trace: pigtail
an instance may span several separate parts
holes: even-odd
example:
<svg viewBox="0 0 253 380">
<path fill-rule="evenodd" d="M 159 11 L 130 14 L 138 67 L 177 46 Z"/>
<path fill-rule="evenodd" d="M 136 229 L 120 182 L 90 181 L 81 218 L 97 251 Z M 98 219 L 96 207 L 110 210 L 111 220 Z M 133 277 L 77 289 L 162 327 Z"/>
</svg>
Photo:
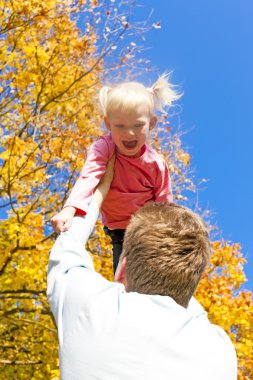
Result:
<svg viewBox="0 0 253 380">
<path fill-rule="evenodd" d="M 159 111 L 163 112 L 165 107 L 167 106 L 171 106 L 173 102 L 179 99 L 182 95 L 176 91 L 176 86 L 170 83 L 169 80 L 170 74 L 166 73 L 165 73 L 160 76 L 159 76 L 158 80 L 154 83 L 152 87 L 148 89 L 153 95 L 154 99 L 154 108 Z"/>
<path fill-rule="evenodd" d="M 100 109 L 103 114 L 103 116 L 106 116 L 107 114 L 107 108 L 108 98 L 108 94 L 111 89 L 110 87 L 106 86 L 105 86 L 101 88 L 99 94 L 99 105 Z"/>
</svg>

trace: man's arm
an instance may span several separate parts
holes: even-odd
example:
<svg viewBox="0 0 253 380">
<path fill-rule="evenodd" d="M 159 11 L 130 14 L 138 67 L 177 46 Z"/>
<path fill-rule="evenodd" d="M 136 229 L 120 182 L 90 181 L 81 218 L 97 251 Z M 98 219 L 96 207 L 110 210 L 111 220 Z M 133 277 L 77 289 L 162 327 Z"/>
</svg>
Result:
<svg viewBox="0 0 253 380">
<path fill-rule="evenodd" d="M 83 267 L 89 270 L 94 271 L 93 263 L 91 258 L 85 250 L 85 246 L 97 220 L 99 209 L 108 192 L 113 176 L 113 168 L 115 157 L 109 161 L 106 172 L 95 192 L 87 213 L 85 217 L 75 217 L 71 226 L 68 231 L 60 234 L 52 248 L 49 260 L 47 282 L 47 289 L 48 299 L 53 313 L 58 324 L 61 317 L 61 312 L 63 305 L 65 291 L 68 281 L 68 272 L 74 268 Z"/>
</svg>

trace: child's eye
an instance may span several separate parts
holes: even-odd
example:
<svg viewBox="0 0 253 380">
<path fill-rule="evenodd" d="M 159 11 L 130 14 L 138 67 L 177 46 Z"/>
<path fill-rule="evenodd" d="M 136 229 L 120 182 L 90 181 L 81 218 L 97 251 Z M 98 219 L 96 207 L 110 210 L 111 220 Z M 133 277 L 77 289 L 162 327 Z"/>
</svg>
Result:
<svg viewBox="0 0 253 380">
<path fill-rule="evenodd" d="M 136 124 L 135 127 L 139 128 L 143 127 L 144 124 Z"/>
<path fill-rule="evenodd" d="M 120 124 L 119 125 L 115 125 L 116 128 L 123 128 L 124 126 Z"/>
</svg>

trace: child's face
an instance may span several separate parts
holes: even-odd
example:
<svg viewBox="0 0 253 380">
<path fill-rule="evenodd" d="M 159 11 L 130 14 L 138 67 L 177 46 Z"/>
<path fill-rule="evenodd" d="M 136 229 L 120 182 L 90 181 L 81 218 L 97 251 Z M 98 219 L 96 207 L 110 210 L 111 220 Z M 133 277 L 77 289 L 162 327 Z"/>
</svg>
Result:
<svg viewBox="0 0 253 380">
<path fill-rule="evenodd" d="M 145 105 L 140 105 L 133 109 L 127 112 L 117 111 L 113 112 L 109 117 L 105 117 L 105 122 L 106 126 L 111 132 L 112 138 L 117 147 L 119 152 L 124 155 L 129 156 L 133 156 L 137 154 L 148 139 L 149 131 L 154 128 L 157 121 L 156 116 L 150 116 L 149 108 Z"/>
</svg>

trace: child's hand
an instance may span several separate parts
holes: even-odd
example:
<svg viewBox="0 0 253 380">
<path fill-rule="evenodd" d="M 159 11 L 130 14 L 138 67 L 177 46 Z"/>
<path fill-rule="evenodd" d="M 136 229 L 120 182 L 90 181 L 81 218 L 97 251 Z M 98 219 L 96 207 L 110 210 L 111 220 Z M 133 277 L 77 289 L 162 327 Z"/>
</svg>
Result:
<svg viewBox="0 0 253 380">
<path fill-rule="evenodd" d="M 56 233 L 64 232 L 68 230 L 71 225 L 72 221 L 76 211 L 75 207 L 70 206 L 66 206 L 61 212 L 57 214 L 51 219 L 51 223 L 53 228 Z"/>
</svg>

